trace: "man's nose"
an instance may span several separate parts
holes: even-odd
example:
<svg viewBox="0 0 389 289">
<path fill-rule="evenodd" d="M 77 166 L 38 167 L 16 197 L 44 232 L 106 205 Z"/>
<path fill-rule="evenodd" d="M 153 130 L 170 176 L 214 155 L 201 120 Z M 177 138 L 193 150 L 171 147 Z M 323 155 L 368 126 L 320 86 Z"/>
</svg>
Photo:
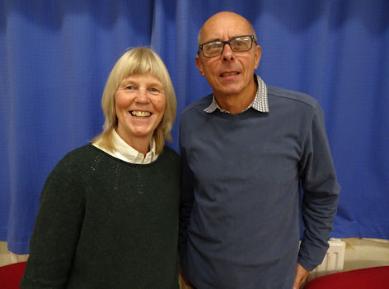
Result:
<svg viewBox="0 0 389 289">
<path fill-rule="evenodd" d="M 232 60 L 234 56 L 234 55 L 229 43 L 225 43 L 224 47 L 223 48 L 222 54 L 223 60 Z"/>
</svg>

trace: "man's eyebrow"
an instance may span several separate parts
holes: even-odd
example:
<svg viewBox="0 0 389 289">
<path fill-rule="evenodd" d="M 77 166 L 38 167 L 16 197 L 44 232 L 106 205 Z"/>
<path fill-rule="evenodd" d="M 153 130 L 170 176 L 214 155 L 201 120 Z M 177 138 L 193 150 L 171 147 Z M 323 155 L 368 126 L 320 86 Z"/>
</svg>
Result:
<svg viewBox="0 0 389 289">
<path fill-rule="evenodd" d="M 235 35 L 228 38 L 228 41 L 234 39 L 234 38 L 245 37 L 253 35 L 254 34 L 238 34 L 240 35 Z M 216 41 L 225 41 L 219 38 L 215 38 L 201 43 L 201 44 L 205 44 Z"/>
<path fill-rule="evenodd" d="M 204 42 L 201 43 L 204 44 L 216 41 L 223 41 L 219 38 L 213 38 L 215 39 L 208 40 Z"/>
</svg>

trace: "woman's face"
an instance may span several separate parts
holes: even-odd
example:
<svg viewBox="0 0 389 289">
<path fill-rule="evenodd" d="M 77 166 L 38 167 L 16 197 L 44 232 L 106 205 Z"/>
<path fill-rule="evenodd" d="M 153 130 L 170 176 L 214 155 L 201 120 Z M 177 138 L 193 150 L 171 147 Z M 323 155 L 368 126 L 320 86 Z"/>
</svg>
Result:
<svg viewBox="0 0 389 289">
<path fill-rule="evenodd" d="M 162 83 L 155 77 L 149 74 L 139 74 L 129 76 L 122 81 L 115 95 L 115 105 L 116 115 L 118 119 L 117 133 L 131 146 L 139 141 L 150 144 L 151 139 L 155 130 L 161 121 L 166 107 L 166 98 Z"/>
</svg>

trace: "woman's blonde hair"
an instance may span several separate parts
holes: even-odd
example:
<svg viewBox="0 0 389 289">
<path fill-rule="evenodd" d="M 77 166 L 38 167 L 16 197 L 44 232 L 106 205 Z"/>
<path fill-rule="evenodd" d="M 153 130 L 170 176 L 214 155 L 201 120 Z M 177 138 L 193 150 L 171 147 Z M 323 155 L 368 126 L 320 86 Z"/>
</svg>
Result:
<svg viewBox="0 0 389 289">
<path fill-rule="evenodd" d="M 98 144 L 108 150 L 112 151 L 113 149 L 111 134 L 118 124 L 115 108 L 115 95 L 122 81 L 132 75 L 136 75 L 149 74 L 155 77 L 162 83 L 166 100 L 166 106 L 163 118 L 155 130 L 153 136 L 155 141 L 157 154 L 161 153 L 164 146 L 165 140 L 171 140 L 171 131 L 176 114 L 176 98 L 174 88 L 168 71 L 165 65 L 157 53 L 150 48 L 146 47 L 138 47 L 127 50 L 117 61 L 112 69 L 105 85 L 102 100 L 102 108 L 105 118 L 103 130 L 99 135 L 94 138 L 93 142 L 98 142 Z"/>
</svg>

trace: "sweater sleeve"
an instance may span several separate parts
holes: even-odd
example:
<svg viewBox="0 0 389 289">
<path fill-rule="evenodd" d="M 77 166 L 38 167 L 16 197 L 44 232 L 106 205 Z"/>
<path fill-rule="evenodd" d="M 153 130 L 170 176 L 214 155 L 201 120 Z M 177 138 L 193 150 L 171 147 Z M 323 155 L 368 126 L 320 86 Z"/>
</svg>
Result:
<svg viewBox="0 0 389 289">
<path fill-rule="evenodd" d="M 302 215 L 305 229 L 300 248 L 298 261 L 306 270 L 311 270 L 321 263 L 325 255 L 328 248 L 328 241 L 330 233 L 332 229 L 332 223 L 336 212 L 339 190 L 339 186 L 336 179 L 335 171 L 326 134 L 322 112 L 319 106 L 316 106 L 313 116 L 312 121 L 303 145 L 304 147 L 303 154 L 300 165 L 300 174 L 302 186 L 304 192 L 302 204 Z"/>
<path fill-rule="evenodd" d="M 20 288 L 27 289 L 49 288 L 54 289 L 65 288 L 72 263 L 78 240 L 84 212 L 84 200 L 80 178 L 81 174 L 76 172 L 74 163 L 65 158 L 56 167 L 49 176 L 47 180 L 41 196 L 40 210 L 37 217 L 33 234 L 30 244 L 30 255 L 24 277 Z"/>
<path fill-rule="evenodd" d="M 179 244 L 180 262 L 185 262 L 185 257 L 187 238 L 187 232 L 190 220 L 191 211 L 192 211 L 194 197 L 193 194 L 193 175 L 188 165 L 187 160 L 185 145 L 184 136 L 184 132 L 182 129 L 183 124 L 181 122 L 180 133 L 180 142 L 181 164 L 181 171 L 182 169 L 181 178 L 181 190 L 180 213 L 179 240 Z"/>
</svg>

